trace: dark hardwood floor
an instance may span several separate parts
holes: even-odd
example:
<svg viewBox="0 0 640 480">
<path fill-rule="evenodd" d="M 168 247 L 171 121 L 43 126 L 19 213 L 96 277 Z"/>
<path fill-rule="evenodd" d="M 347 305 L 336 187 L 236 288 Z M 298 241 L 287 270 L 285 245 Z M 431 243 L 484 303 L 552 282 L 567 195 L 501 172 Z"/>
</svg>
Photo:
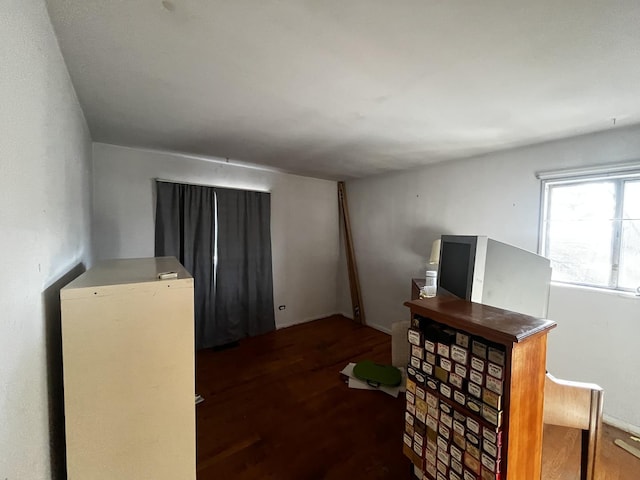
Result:
<svg viewBox="0 0 640 480">
<path fill-rule="evenodd" d="M 197 357 L 197 392 L 205 397 L 205 402 L 197 406 L 198 480 L 245 480 L 249 479 L 298 480 L 333 479 L 338 480 L 409 479 L 409 461 L 402 455 L 404 396 L 395 399 L 381 392 L 351 390 L 340 380 L 339 371 L 349 362 L 367 359 L 390 364 L 390 336 L 337 316 L 288 328 L 259 337 L 241 341 L 239 347 L 222 351 L 201 351 Z M 557 427 L 547 427 L 545 431 L 545 440 L 543 480 L 578 479 L 579 433 Z M 601 480 L 640 479 L 640 461 L 612 444 L 614 438 L 629 438 L 607 426 L 603 439 Z"/>
</svg>

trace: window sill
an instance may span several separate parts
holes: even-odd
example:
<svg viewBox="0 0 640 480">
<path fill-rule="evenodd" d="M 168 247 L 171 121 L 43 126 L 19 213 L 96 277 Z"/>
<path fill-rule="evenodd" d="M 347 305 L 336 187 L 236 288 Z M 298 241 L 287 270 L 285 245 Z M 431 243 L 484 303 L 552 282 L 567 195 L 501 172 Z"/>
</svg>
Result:
<svg viewBox="0 0 640 480">
<path fill-rule="evenodd" d="M 609 296 L 613 296 L 621 298 L 630 299 L 640 300 L 640 296 L 632 292 L 588 286 L 572 284 L 568 283 L 551 281 L 551 286 L 555 288 L 565 289 L 569 289 L 585 291 L 589 291 L 591 292 Z"/>
</svg>

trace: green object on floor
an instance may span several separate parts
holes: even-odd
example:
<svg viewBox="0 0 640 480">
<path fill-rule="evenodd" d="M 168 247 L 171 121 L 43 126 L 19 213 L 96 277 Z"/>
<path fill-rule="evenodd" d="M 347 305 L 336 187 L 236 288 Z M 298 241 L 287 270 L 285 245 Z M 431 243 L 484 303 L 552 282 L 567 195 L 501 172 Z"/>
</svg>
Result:
<svg viewBox="0 0 640 480">
<path fill-rule="evenodd" d="M 391 365 L 383 365 L 372 362 L 374 361 L 365 360 L 356 364 L 353 369 L 353 373 L 357 378 L 366 382 L 372 387 L 387 386 L 394 387 L 400 385 L 402 378 L 400 370 Z"/>
</svg>

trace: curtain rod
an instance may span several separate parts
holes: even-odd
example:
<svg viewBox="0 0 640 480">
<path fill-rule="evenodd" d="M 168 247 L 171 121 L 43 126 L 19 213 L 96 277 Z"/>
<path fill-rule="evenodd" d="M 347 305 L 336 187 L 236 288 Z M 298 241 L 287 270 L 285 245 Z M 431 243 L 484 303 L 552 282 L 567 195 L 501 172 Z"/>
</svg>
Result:
<svg viewBox="0 0 640 480">
<path fill-rule="evenodd" d="M 584 176 L 604 176 L 621 175 L 628 172 L 632 172 L 640 169 L 640 162 L 636 160 L 631 162 L 612 164 L 604 164 L 582 167 L 536 172 L 536 178 L 543 180 L 561 179 L 565 177 L 573 176 L 577 177 Z"/>
<path fill-rule="evenodd" d="M 166 183 L 170 183 L 186 185 L 213 188 L 229 189 L 232 190 L 245 191 L 261 193 L 271 193 L 271 190 L 263 190 L 243 188 L 223 186 L 224 185 L 214 185 L 198 183 L 172 180 L 159 178 L 154 178 L 155 181 Z"/>
</svg>

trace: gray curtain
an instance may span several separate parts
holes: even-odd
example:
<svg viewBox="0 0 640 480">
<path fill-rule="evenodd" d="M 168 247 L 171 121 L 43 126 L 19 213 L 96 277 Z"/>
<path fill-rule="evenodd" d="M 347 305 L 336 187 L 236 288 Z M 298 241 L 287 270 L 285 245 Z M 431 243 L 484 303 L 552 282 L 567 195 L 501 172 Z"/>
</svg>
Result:
<svg viewBox="0 0 640 480">
<path fill-rule="evenodd" d="M 227 324 L 225 341 L 230 342 L 242 337 L 258 335 L 275 329 L 275 321 L 273 297 L 272 267 L 270 231 L 270 193 L 216 188 L 218 236 L 218 257 L 216 291 L 215 314 L 216 318 L 224 318 Z"/>
<path fill-rule="evenodd" d="M 270 194 L 157 181 L 155 256 L 175 256 L 195 278 L 195 327 L 196 349 L 208 348 L 233 342 L 250 335 L 255 335 L 275 329 L 272 276 L 270 230 Z M 218 266 L 214 265 L 217 237 Z"/>
</svg>

